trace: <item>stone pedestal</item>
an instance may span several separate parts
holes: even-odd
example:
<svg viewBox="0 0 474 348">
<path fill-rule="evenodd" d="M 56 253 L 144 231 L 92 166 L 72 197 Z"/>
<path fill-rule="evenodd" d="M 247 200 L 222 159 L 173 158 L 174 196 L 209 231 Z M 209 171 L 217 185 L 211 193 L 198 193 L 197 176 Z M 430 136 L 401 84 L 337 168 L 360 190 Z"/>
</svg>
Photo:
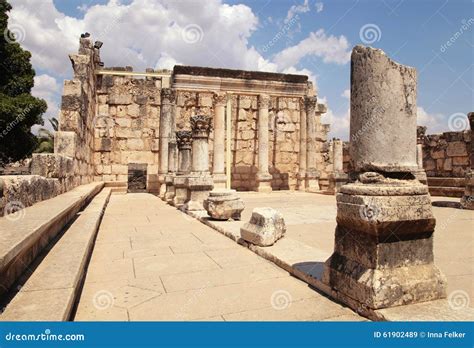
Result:
<svg viewBox="0 0 474 348">
<path fill-rule="evenodd" d="M 217 93 L 214 95 L 215 105 L 214 125 L 213 158 L 213 163 L 212 174 L 215 188 L 225 188 L 227 179 L 225 172 L 225 107 L 227 99 L 227 95 L 224 93 Z"/>
<path fill-rule="evenodd" d="M 272 190 L 271 183 L 272 177 L 269 173 L 268 162 L 268 154 L 269 144 L 268 137 L 269 131 L 268 122 L 268 114 L 270 99 L 269 95 L 261 94 L 258 98 L 258 171 L 256 177 L 257 186 L 256 189 L 257 192 L 271 192 Z"/>
<path fill-rule="evenodd" d="M 192 171 L 188 176 L 186 180 L 186 184 L 188 191 L 188 199 L 183 208 L 188 211 L 204 211 L 203 201 L 208 197 L 209 191 L 213 189 L 213 180 L 209 171 L 209 162 L 208 139 L 211 126 L 211 121 L 210 117 L 203 115 L 199 115 L 191 117 L 192 137 L 193 137 L 192 148 Z"/>
<path fill-rule="evenodd" d="M 467 172 L 465 177 L 466 185 L 464 194 L 461 200 L 461 205 L 463 209 L 467 209 L 474 210 L 474 142 L 472 134 L 472 130 L 474 125 L 474 112 L 468 113 L 468 117 L 470 125 L 471 138 L 470 159 L 470 168 Z"/>
<path fill-rule="evenodd" d="M 359 181 L 342 186 L 337 197 L 337 222 L 334 253 L 325 263 L 322 281 L 331 288 L 337 298 L 357 310 L 377 309 L 439 299 L 446 296 L 446 279 L 434 264 L 433 239 L 435 224 L 428 188 L 413 177 L 412 172 L 418 168 L 416 158 L 416 69 L 397 64 L 388 58 L 382 51 L 368 47 L 356 46 L 352 52 L 351 73 L 351 124 L 350 133 L 352 157 Z"/>
<path fill-rule="evenodd" d="M 183 207 L 185 203 L 188 199 L 187 176 L 177 174 L 173 179 L 173 184 L 175 192 L 175 194 L 173 198 L 173 206 L 179 208 Z"/>
<path fill-rule="evenodd" d="M 204 207 L 208 213 L 210 217 L 216 220 L 227 220 L 231 219 L 236 220 L 241 220 L 241 213 L 244 209 L 244 203 L 237 194 L 236 190 L 226 189 L 215 189 L 209 193 L 209 197 L 204 201 Z"/>
<path fill-rule="evenodd" d="M 174 179 L 176 175 L 174 174 L 169 174 L 165 176 L 165 179 L 166 191 L 164 195 L 164 200 L 169 204 L 173 204 L 173 202 L 175 194 Z"/>
<path fill-rule="evenodd" d="M 306 181 L 306 191 L 309 192 L 316 192 L 320 191 L 319 180 L 320 176 L 320 172 L 317 170 L 313 168 L 307 170 L 305 181 Z"/>
<path fill-rule="evenodd" d="M 263 246 L 271 246 L 279 239 L 283 237 L 286 230 L 285 222 L 282 215 L 277 211 L 268 207 L 256 208 L 253 210 L 250 222 L 245 224 L 240 230 L 241 234 L 241 238 L 252 244 Z"/>
</svg>

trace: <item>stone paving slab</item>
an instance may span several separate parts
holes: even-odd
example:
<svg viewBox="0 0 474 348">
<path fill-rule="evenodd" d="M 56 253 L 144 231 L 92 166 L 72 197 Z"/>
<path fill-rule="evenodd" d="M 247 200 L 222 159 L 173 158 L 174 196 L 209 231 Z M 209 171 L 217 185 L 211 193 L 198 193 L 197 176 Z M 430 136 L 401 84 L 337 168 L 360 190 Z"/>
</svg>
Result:
<svg viewBox="0 0 474 348">
<path fill-rule="evenodd" d="M 109 188 L 105 188 L 97 195 L 53 246 L 28 278 L 0 316 L 0 320 L 5 321 L 11 320 L 20 321 L 58 321 L 67 320 L 71 313 L 75 298 L 78 292 L 92 248 L 94 238 L 98 228 L 102 214 L 109 199 L 111 193 Z"/>
<path fill-rule="evenodd" d="M 364 320 L 349 309 L 330 300 L 280 268 L 178 210 L 166 204 L 154 195 L 140 193 L 121 195 L 112 195 L 100 227 L 87 273 L 82 293 L 78 302 L 75 320 L 203 320 L 207 321 L 238 320 L 255 320 L 254 311 L 261 311 L 261 320 L 326 320 L 331 317 L 340 320 Z M 304 304 L 314 306 L 313 310 L 308 311 Z M 282 306 L 276 314 L 271 308 Z"/>
<path fill-rule="evenodd" d="M 269 194 L 262 194 L 246 192 L 240 194 L 246 205 L 241 221 L 226 222 L 212 220 L 204 213 L 192 215 L 231 239 L 248 247 L 256 253 L 324 292 L 338 298 L 339 294 L 333 292 L 320 281 L 324 263 L 332 253 L 334 242 L 334 232 L 336 225 L 336 205 L 334 196 L 298 192 L 280 191 Z M 472 320 L 474 299 L 473 278 L 473 242 L 474 212 L 466 210 L 434 206 L 433 211 L 437 221 L 435 237 L 435 257 L 436 263 L 448 278 L 448 294 L 460 296 L 465 306 L 470 304 L 471 308 L 461 308 L 454 311 L 446 300 L 425 303 L 413 308 L 433 313 L 426 316 L 430 320 Z M 271 207 L 281 212 L 285 218 L 287 229 L 285 237 L 272 246 L 268 247 L 249 246 L 246 242 L 240 239 L 240 229 L 250 218 L 252 210 L 257 207 Z M 411 312 L 410 305 L 394 309 L 365 313 L 375 320 L 413 320 L 410 315 L 403 315 L 404 311 L 403 307 L 407 307 L 406 314 Z M 435 197 L 433 201 L 457 200 L 451 198 Z M 452 238 L 454 232 L 457 238 Z"/>
</svg>

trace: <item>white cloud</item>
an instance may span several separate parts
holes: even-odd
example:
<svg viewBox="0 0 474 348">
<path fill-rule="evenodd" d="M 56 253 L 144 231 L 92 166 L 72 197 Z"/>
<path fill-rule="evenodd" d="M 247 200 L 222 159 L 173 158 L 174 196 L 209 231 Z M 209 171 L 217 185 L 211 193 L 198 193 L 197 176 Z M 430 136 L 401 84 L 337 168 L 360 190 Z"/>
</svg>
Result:
<svg viewBox="0 0 474 348">
<path fill-rule="evenodd" d="M 343 97 L 349 100 L 350 100 L 350 89 L 346 89 L 346 91 L 345 89 L 341 95 Z"/>
<path fill-rule="evenodd" d="M 60 86 L 56 79 L 52 76 L 45 74 L 35 76 L 34 81 L 34 86 L 32 90 L 32 95 L 43 99 L 47 102 L 48 108 L 46 112 L 43 116 L 43 118 L 45 121 L 44 125 L 46 129 L 52 130 L 51 124 L 47 120 L 53 117 L 58 118 L 59 116 L 59 102 L 58 97 L 61 90 Z M 37 130 L 42 126 L 36 125 L 32 127 L 32 131 L 36 134 Z"/>
<path fill-rule="evenodd" d="M 296 45 L 286 48 L 275 56 L 274 62 L 280 67 L 284 68 L 297 65 L 301 59 L 307 56 L 312 56 L 321 57 L 325 63 L 345 64 L 349 62 L 351 53 L 349 43 L 344 35 L 337 37 L 332 35 L 328 36 L 325 33 L 323 29 L 320 29 L 315 32 L 311 32 L 307 38 L 302 40 Z"/>
<path fill-rule="evenodd" d="M 322 2 L 316 2 L 315 6 L 317 14 L 318 13 L 319 13 L 323 11 L 324 5 Z"/>
<path fill-rule="evenodd" d="M 419 106 L 417 108 L 417 125 L 423 126 L 427 126 L 427 134 L 441 133 L 442 132 L 449 131 L 448 127 L 448 123 L 444 115 L 438 113 L 434 114 L 431 114 L 425 111 L 423 107 Z"/>
<path fill-rule="evenodd" d="M 310 11 L 310 6 L 309 8 L 308 0 L 304 0 L 304 3 L 300 5 L 295 5 L 291 6 L 287 13 L 287 15 L 284 21 L 285 24 L 287 24 L 296 14 L 301 13 L 305 13 L 309 11 Z"/>
</svg>

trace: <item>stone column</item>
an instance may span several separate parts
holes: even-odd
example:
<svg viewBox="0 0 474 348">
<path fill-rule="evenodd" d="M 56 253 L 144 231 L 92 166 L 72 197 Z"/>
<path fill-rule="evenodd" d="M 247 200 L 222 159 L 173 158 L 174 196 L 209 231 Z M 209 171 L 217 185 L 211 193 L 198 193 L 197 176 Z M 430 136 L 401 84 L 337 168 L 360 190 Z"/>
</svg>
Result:
<svg viewBox="0 0 474 348">
<path fill-rule="evenodd" d="M 303 191 L 305 190 L 306 186 L 306 181 L 307 159 L 307 119 L 304 99 L 302 97 L 299 104 L 300 108 L 300 138 L 299 167 L 299 171 L 297 175 L 297 189 Z"/>
<path fill-rule="evenodd" d="M 272 177 L 269 172 L 268 164 L 269 136 L 269 118 L 268 120 L 270 99 L 269 95 L 264 94 L 260 94 L 258 98 L 258 170 L 256 178 L 257 184 L 257 192 L 271 192 L 272 190 L 271 183 Z"/>
<path fill-rule="evenodd" d="M 186 184 L 187 176 L 191 170 L 191 163 L 192 131 L 177 131 L 176 135 L 178 151 L 178 170 L 176 175 L 173 180 L 175 192 L 173 199 L 173 205 L 179 208 L 181 208 L 187 200 L 188 192 Z"/>
<path fill-rule="evenodd" d="M 169 170 L 169 143 L 171 134 L 173 105 L 175 101 L 175 91 L 169 88 L 163 88 L 161 91 L 161 101 L 160 124 L 159 132 L 160 138 L 159 161 L 159 175 L 158 179 L 160 184 L 160 198 L 165 199 L 166 187 L 166 182 L 165 177 Z"/>
<path fill-rule="evenodd" d="M 319 180 L 320 174 L 317 168 L 317 131 L 317 127 L 318 123 L 316 118 L 316 114 L 317 98 L 314 96 L 305 97 L 305 102 L 307 125 L 307 157 L 306 164 L 307 162 L 306 183 L 306 190 L 310 192 L 314 192 L 319 191 Z"/>
<path fill-rule="evenodd" d="M 225 188 L 226 184 L 225 163 L 225 109 L 227 98 L 226 93 L 217 93 L 213 96 L 215 101 L 214 106 L 215 115 L 214 116 L 214 130 L 213 153 L 213 167 L 212 174 L 215 188 Z"/>
<path fill-rule="evenodd" d="M 463 196 L 461 199 L 461 206 L 466 209 L 474 210 L 474 142 L 473 135 L 472 131 L 474 126 L 474 112 L 468 113 L 468 117 L 470 125 L 471 141 L 471 147 L 469 150 L 470 169 L 466 173 L 465 179 L 466 183 L 465 191 Z"/>
<path fill-rule="evenodd" d="M 186 183 L 188 190 L 188 199 L 184 207 L 188 211 L 205 211 L 203 204 L 203 201 L 209 196 L 209 191 L 213 189 L 213 180 L 209 171 L 209 157 L 208 140 L 211 127 L 211 119 L 209 116 L 201 115 L 191 116 L 192 138 L 193 136 L 192 151 L 192 170 L 186 181 Z"/>
<path fill-rule="evenodd" d="M 446 296 L 446 279 L 433 262 L 433 236 L 435 224 L 428 188 L 413 177 L 411 172 L 417 168 L 416 155 L 416 69 L 393 62 L 380 50 L 357 45 L 352 51 L 351 74 L 351 114 L 350 127 L 351 150 L 358 181 L 342 186 L 337 197 L 337 226 L 335 234 L 335 251 L 324 265 L 323 282 L 331 288 L 332 295 L 357 311 L 368 314 L 377 309 L 439 299 Z"/>
<path fill-rule="evenodd" d="M 427 184 L 427 176 L 425 171 L 423 167 L 423 145 L 425 137 L 426 127 L 421 126 L 417 126 L 417 135 L 416 156 L 417 166 L 418 168 L 414 171 L 412 173 L 415 177 L 419 181 L 424 184 Z"/>
<path fill-rule="evenodd" d="M 333 170 L 332 177 L 334 192 L 337 193 L 343 185 L 347 183 L 348 179 L 348 175 L 344 172 L 343 167 L 343 142 L 339 139 L 334 139 L 332 144 L 333 160 Z"/>
<path fill-rule="evenodd" d="M 168 150 L 169 154 L 168 159 L 168 173 L 165 177 L 166 192 L 164 196 L 166 203 L 172 204 L 175 195 L 174 178 L 176 174 L 177 170 L 177 145 L 175 137 L 175 133 L 173 130 L 171 139 L 168 145 Z"/>
</svg>

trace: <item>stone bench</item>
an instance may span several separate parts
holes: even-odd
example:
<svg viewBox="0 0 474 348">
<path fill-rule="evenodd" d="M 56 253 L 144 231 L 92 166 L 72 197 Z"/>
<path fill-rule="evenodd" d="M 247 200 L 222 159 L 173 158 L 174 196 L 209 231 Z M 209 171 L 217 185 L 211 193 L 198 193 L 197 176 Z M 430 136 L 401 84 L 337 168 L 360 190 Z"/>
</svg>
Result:
<svg viewBox="0 0 474 348">
<path fill-rule="evenodd" d="M 78 217 L 42 260 L 25 283 L 0 316 L 0 321 L 64 321 L 69 319 L 77 296 L 79 292 L 94 242 L 104 210 L 111 194 L 111 188 L 104 188 L 81 213 Z"/>
<path fill-rule="evenodd" d="M 27 270 L 30 265 L 48 244 L 103 187 L 104 183 L 92 183 L 77 187 L 70 191 L 21 210 L 14 218 L 8 215 L 0 218 L 0 296 L 7 292 L 12 285 Z"/>
</svg>

